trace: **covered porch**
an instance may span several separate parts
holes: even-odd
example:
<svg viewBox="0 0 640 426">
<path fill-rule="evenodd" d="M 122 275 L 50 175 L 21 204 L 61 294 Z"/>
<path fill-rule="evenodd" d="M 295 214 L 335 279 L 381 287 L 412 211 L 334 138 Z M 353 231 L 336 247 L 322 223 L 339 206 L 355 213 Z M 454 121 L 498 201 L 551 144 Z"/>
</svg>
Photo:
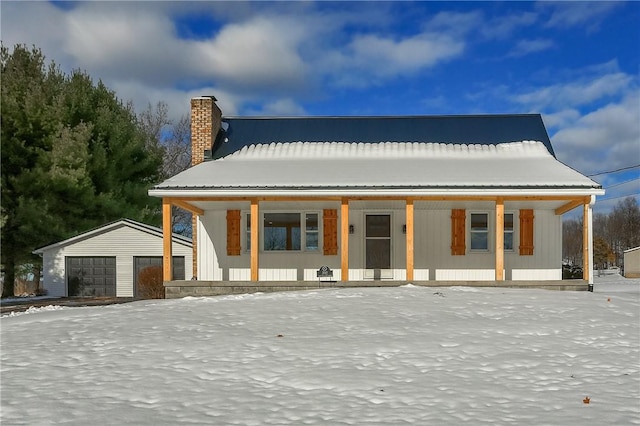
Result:
<svg viewBox="0 0 640 426">
<path fill-rule="evenodd" d="M 454 285 L 549 288 L 563 290 L 586 290 L 592 279 L 592 205 L 596 196 L 547 194 L 463 196 L 387 195 L 334 196 L 206 197 L 163 197 L 164 259 L 171 259 L 171 207 L 176 206 L 194 213 L 194 281 L 172 282 L 171 262 L 165 261 L 163 273 L 167 297 L 244 293 L 258 291 L 296 290 L 324 287 L 393 286 L 408 284 L 434 286 L 449 286 Z M 533 255 L 533 227 L 528 232 L 525 215 L 529 211 L 531 223 L 536 215 L 536 235 L 547 229 L 552 234 L 550 245 L 561 246 L 561 215 L 580 206 L 583 217 L 584 280 L 561 281 L 556 271 L 561 269 L 561 249 L 555 247 L 551 255 L 554 268 L 551 274 L 538 271 L 532 260 L 548 251 L 540 240 L 537 253 Z M 295 251 L 272 252 L 264 249 L 265 212 L 295 211 L 317 211 L 317 253 L 303 255 Z M 366 254 L 385 237 L 376 238 L 367 236 L 367 218 L 372 215 L 379 216 L 389 215 L 391 264 L 389 268 L 372 268 Z M 456 227 L 456 220 L 465 222 L 470 226 L 470 218 L 454 218 L 461 212 L 478 215 L 486 214 L 488 222 L 484 236 L 489 242 L 487 250 L 472 251 L 470 247 L 469 229 Z M 319 282 L 315 273 L 322 265 L 333 269 L 333 282 Z M 226 237 L 227 256 L 221 253 L 221 235 Z M 215 262 L 221 266 L 217 270 L 203 271 Z M 229 238 L 230 232 L 242 236 L 235 243 Z M 519 224 L 513 225 L 514 217 L 520 217 Z M 282 268 L 283 258 L 291 264 Z M 516 235 L 509 235 L 508 226 Z M 230 211 L 235 218 L 229 221 Z M 508 223 L 505 235 L 505 216 Z"/>
</svg>

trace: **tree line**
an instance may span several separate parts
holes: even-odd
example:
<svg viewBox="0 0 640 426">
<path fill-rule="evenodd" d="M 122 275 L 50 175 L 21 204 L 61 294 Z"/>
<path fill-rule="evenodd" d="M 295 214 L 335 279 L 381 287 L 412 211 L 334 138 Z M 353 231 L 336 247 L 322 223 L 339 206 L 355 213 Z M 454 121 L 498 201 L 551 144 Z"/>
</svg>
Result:
<svg viewBox="0 0 640 426">
<path fill-rule="evenodd" d="M 30 253 L 35 249 L 121 218 L 129 218 L 158 226 L 161 221 L 161 200 L 147 196 L 149 187 L 187 168 L 190 160 L 189 120 L 186 114 L 176 123 L 170 122 L 167 104 L 150 105 L 137 116 L 131 103 L 122 101 L 99 80 L 96 84 L 88 74 L 80 70 L 65 73 L 53 62 L 47 63 L 40 49 L 17 45 L 11 51 L 2 44 L 0 48 L 1 64 L 1 188 L 0 221 L 2 243 L 1 262 L 4 275 L 3 296 L 12 296 L 16 267 L 26 264 L 39 265 L 40 260 Z M 190 217 L 176 215 L 175 229 L 185 233 L 190 233 Z"/>
<path fill-rule="evenodd" d="M 623 266 L 623 251 L 640 246 L 640 208 L 635 197 L 628 197 L 619 201 L 610 213 L 606 214 L 602 213 L 595 214 L 593 218 L 593 240 L 594 268 L 603 269 L 612 266 Z M 578 218 L 565 220 L 563 224 L 563 258 L 566 264 L 582 265 L 583 259 L 582 249 L 583 235 L 583 220 L 582 216 Z"/>
</svg>

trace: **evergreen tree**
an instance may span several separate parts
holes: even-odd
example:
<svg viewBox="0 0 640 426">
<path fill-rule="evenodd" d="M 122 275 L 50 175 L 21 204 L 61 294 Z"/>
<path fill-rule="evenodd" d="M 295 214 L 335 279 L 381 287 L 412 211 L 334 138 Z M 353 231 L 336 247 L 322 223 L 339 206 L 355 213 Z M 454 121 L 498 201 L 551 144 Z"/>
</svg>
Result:
<svg viewBox="0 0 640 426">
<path fill-rule="evenodd" d="M 34 260 L 31 252 L 36 248 L 123 217 L 159 224 L 158 201 L 147 196 L 147 188 L 159 179 L 158 170 L 162 161 L 161 151 L 145 146 L 146 135 L 138 126 L 132 107 L 124 104 L 101 82 L 95 85 L 88 75 L 78 70 L 66 76 L 53 62 L 47 67 L 40 49 L 17 45 L 11 53 L 5 46 L 1 47 L 2 68 L 1 95 L 2 186 L 1 191 L 2 259 L 5 275 L 3 296 L 12 296 L 16 265 Z"/>
</svg>

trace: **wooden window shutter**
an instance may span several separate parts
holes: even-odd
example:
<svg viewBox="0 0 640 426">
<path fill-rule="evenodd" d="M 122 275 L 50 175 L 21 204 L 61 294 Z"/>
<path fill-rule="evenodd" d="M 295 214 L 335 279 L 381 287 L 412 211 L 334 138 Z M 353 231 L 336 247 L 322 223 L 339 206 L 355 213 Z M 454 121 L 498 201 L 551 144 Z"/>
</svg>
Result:
<svg viewBox="0 0 640 426">
<path fill-rule="evenodd" d="M 464 209 L 453 209 L 451 216 L 451 255 L 465 255 L 466 250 L 465 237 L 466 229 L 465 231 L 466 213 Z"/>
<path fill-rule="evenodd" d="M 228 210 L 226 218 L 227 218 L 227 256 L 237 256 L 241 254 L 241 248 L 240 239 L 241 231 L 240 233 L 241 219 L 241 210 Z"/>
<path fill-rule="evenodd" d="M 520 255 L 533 255 L 534 249 L 534 234 L 533 229 L 534 223 L 534 213 L 532 209 L 521 209 L 519 214 L 520 234 L 520 245 L 519 247 Z"/>
<path fill-rule="evenodd" d="M 338 218 L 337 213 L 337 209 L 323 209 L 323 251 L 324 255 L 338 255 L 338 246 L 337 241 L 338 231 L 337 220 Z"/>
</svg>

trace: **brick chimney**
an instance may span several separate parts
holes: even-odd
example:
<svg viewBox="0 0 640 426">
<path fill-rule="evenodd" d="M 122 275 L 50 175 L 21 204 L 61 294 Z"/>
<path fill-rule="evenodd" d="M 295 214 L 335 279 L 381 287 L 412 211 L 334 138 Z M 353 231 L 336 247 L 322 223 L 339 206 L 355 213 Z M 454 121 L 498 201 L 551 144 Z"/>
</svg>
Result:
<svg viewBox="0 0 640 426">
<path fill-rule="evenodd" d="M 217 99 L 213 96 L 203 96 L 191 98 L 191 165 L 194 166 L 204 161 L 205 157 L 205 150 L 212 150 L 216 137 L 221 125 L 222 112 L 216 104 Z"/>
</svg>

